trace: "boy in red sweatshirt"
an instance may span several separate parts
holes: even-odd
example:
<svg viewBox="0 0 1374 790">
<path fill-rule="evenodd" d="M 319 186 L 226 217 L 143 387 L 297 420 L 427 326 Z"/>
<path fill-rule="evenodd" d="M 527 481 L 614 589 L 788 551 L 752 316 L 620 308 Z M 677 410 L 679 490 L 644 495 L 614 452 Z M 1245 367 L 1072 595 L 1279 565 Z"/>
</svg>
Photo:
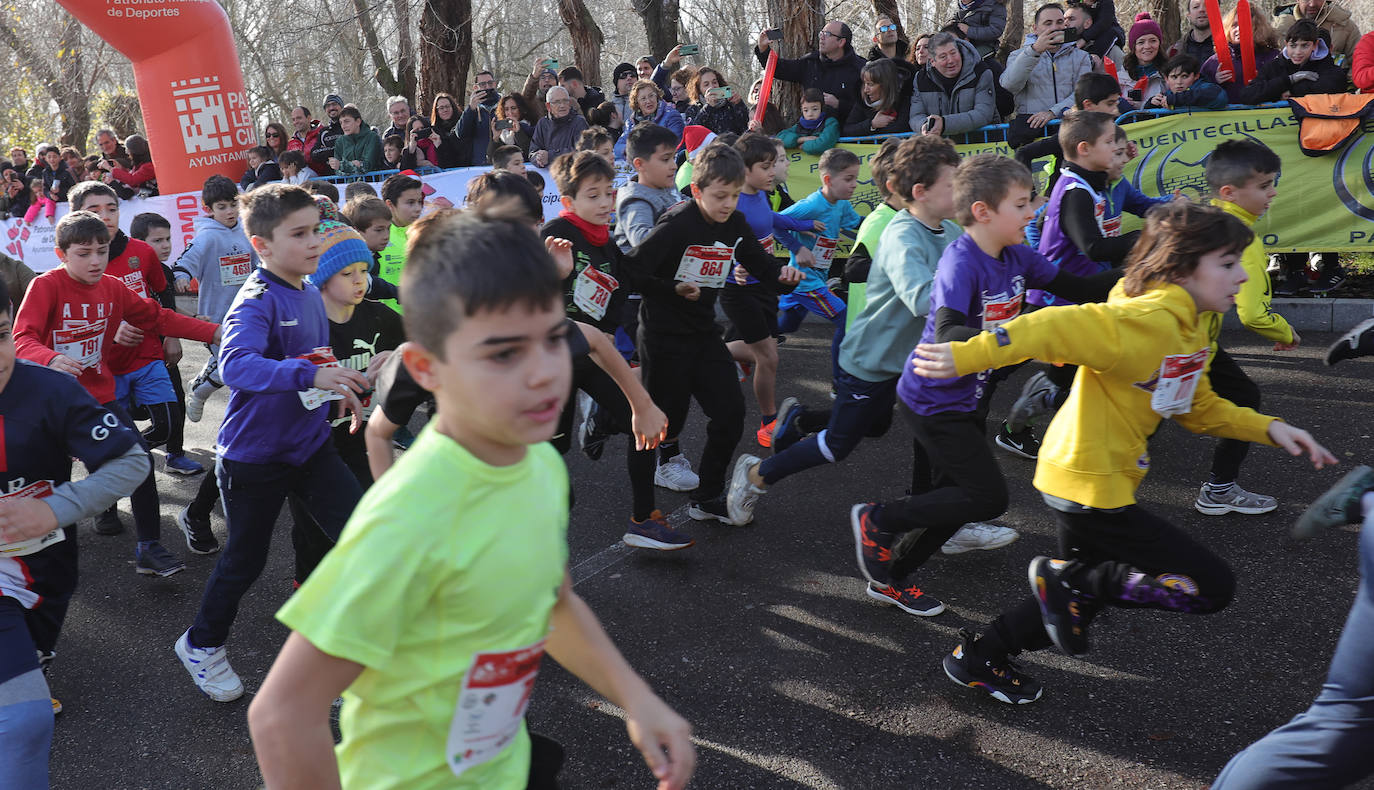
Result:
<svg viewBox="0 0 1374 790">
<path fill-rule="evenodd" d="M 134 425 L 115 397 L 115 377 L 105 351 L 114 348 L 117 336 L 126 345 L 137 345 L 139 340 L 131 329 L 146 333 L 217 343 L 220 335 L 218 325 L 183 316 L 164 308 L 152 299 L 138 297 L 122 280 L 108 275 L 110 234 L 102 219 L 89 212 L 75 211 L 62 218 L 56 228 L 57 254 L 63 265 L 34 279 L 15 320 L 15 338 L 18 357 L 73 375 L 91 395 L 132 429 Z M 160 505 L 152 470 L 131 497 L 137 536 L 136 569 L 139 574 L 168 576 L 184 569 L 185 564 L 160 544 Z"/>
</svg>

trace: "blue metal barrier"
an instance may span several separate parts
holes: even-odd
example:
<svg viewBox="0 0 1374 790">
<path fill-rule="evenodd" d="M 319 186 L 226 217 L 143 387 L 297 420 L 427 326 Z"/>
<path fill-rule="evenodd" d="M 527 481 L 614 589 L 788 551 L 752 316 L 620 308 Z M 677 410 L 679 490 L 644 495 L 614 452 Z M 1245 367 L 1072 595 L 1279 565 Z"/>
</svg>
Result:
<svg viewBox="0 0 1374 790">
<path fill-rule="evenodd" d="M 371 171 L 366 173 L 350 175 L 338 175 L 321 177 L 317 180 L 343 184 L 362 181 L 367 182 L 377 182 L 384 181 L 387 177 L 403 172 L 398 169 Z M 432 167 L 424 167 L 411 169 L 416 175 L 422 176 L 442 172 L 444 168 Z"/>
</svg>

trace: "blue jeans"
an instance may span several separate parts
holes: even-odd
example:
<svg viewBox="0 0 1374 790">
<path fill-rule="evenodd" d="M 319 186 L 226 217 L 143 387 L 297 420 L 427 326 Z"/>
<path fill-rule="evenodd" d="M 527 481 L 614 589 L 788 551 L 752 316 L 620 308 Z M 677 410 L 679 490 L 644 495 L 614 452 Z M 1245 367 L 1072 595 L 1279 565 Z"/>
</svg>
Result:
<svg viewBox="0 0 1374 790">
<path fill-rule="evenodd" d="M 255 464 L 219 458 L 216 471 L 227 522 L 228 540 L 208 581 L 189 641 L 193 646 L 207 648 L 225 645 L 241 599 L 266 565 L 273 530 L 287 494 L 293 494 L 332 543 L 336 541 L 362 494 L 359 484 L 330 441 L 326 442 L 299 467 L 284 463 Z"/>
<path fill-rule="evenodd" d="M 1374 666 L 1374 512 L 1368 512 L 1360 538 L 1360 566 L 1362 581 L 1331 663 L 1327 680 L 1311 707 L 1236 755 L 1212 784 L 1212 790 L 1273 790 L 1284 788 L 1311 790 L 1344 787 L 1374 773 L 1374 764 L 1368 752 L 1374 741 L 1374 678 L 1369 669 Z"/>
<path fill-rule="evenodd" d="M 48 788 L 48 763 L 54 720 L 47 686 L 40 669 L 34 643 L 27 626 L 25 611 L 14 597 L 0 596 L 0 790 L 35 790 Z"/>
</svg>

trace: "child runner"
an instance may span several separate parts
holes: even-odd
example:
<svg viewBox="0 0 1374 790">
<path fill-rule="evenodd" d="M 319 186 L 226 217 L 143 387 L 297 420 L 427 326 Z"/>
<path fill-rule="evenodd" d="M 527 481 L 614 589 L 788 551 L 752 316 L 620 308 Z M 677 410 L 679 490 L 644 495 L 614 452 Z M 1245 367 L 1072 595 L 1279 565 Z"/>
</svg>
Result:
<svg viewBox="0 0 1374 790">
<path fill-rule="evenodd" d="M 1032 596 L 999 616 L 979 638 L 962 630 L 960 644 L 943 660 L 946 673 L 955 683 L 978 689 L 1005 703 L 1024 704 L 1040 698 L 1042 687 L 1012 663 L 1011 656 L 1055 644 L 1072 656 L 1088 651 L 1087 629 L 1096 611 L 1105 606 L 1211 614 L 1228 606 L 1236 585 L 1227 563 L 1172 524 L 1140 507 L 1134 493 L 1149 469 L 1148 440 L 1163 418 L 1172 418 L 1190 430 L 1280 446 L 1295 456 L 1306 452 L 1319 470 L 1337 460 L 1305 431 L 1218 397 L 1204 374 L 1211 347 L 1208 311 L 1229 311 L 1247 275 L 1239 260 L 1252 235 L 1243 223 L 1219 209 L 1179 201 L 1155 209 L 1149 216 L 1137 250 L 1108 302 L 1038 311 L 959 343 L 922 343 L 913 354 L 911 375 L 937 380 L 1033 358 L 1080 365 L 1072 393 L 1048 429 L 1033 481 L 1059 520 L 1059 559 L 1037 557 L 1028 568 Z M 880 567 L 881 537 L 863 524 L 859 562 L 865 568 Z"/>
<path fill-rule="evenodd" d="M 105 355 L 125 324 L 143 331 L 216 343 L 220 336 L 219 326 L 174 313 L 150 299 L 139 298 L 121 280 L 104 275 L 108 265 L 110 233 L 104 222 L 89 211 L 75 211 L 62 218 L 56 227 L 57 255 L 63 265 L 34 279 L 15 320 L 15 344 L 20 357 L 76 376 L 78 381 L 96 400 L 132 429 L 133 423 L 116 399 L 116 381 Z M 160 502 L 152 469 L 131 496 L 137 541 L 135 570 L 142 575 L 170 576 L 186 566 L 160 543 Z"/>
<path fill-rule="evenodd" d="M 368 269 L 368 287 L 367 298 L 374 300 L 395 299 L 399 293 L 396 285 L 380 278 L 380 256 L 390 243 L 391 211 L 385 202 L 369 190 L 369 194 L 350 199 L 338 209 L 340 214 L 362 237 L 372 255 L 372 261 Z"/>
<path fill-rule="evenodd" d="M 857 232 L 855 242 L 845 267 L 844 280 L 847 284 L 846 303 L 846 332 L 850 331 L 857 316 L 863 309 L 866 303 L 866 283 L 882 233 L 890 222 L 905 206 L 904 196 L 891 194 L 887 186 L 889 164 L 902 140 L 901 138 L 887 138 L 880 146 L 878 151 L 869 162 L 870 170 L 874 183 L 883 199 L 864 219 Z"/>
<path fill-rule="evenodd" d="M 693 163 L 692 200 L 668 211 L 639 246 L 631 252 L 625 270 L 631 286 L 643 294 L 639 347 L 644 380 L 651 398 L 669 416 L 668 436 L 677 437 L 685 422 L 691 399 L 696 399 L 708 419 L 706 444 L 699 467 L 700 483 L 693 493 L 688 512 L 696 520 L 714 519 L 732 524 L 724 502 L 726 470 L 743 431 L 744 403 L 732 358 L 716 329 L 713 305 L 736 263 L 768 286 L 783 292 L 800 282 L 801 272 L 782 265 L 760 246 L 743 215 L 735 209 L 748 172 L 737 150 L 718 143 L 706 148 Z"/>
<path fill-rule="evenodd" d="M 62 707 L 51 695 L 42 670 L 51 661 L 67 607 L 77 583 L 77 522 L 100 512 L 142 484 L 152 468 L 136 432 L 102 407 L 71 376 L 16 358 L 10 297 L 7 286 L 0 280 L 0 489 L 6 493 L 0 497 L 0 767 L 6 788 L 47 788 L 53 717 Z M 89 473 L 82 480 L 71 482 L 72 457 L 81 460 Z"/>
<path fill-rule="evenodd" d="M 538 764 L 523 719 L 544 651 L 626 712 L 627 728 L 662 788 L 681 789 L 695 769 L 689 728 L 626 663 L 571 585 L 567 569 L 567 472 L 549 445 L 571 383 L 561 279 L 539 240 L 521 221 L 439 211 L 416 226 L 402 283 L 407 296 L 405 365 L 438 402 L 438 414 L 396 466 L 375 484 L 350 520 L 341 542 L 277 616 L 293 630 L 249 712 L 250 729 L 266 783 L 286 787 L 372 786 L 380 788 L 442 787 L 523 790 Z M 342 742 L 331 756 L 330 702 L 342 693 Z"/>
<path fill-rule="evenodd" d="M 382 187 L 381 196 L 391 213 L 388 244 L 379 254 L 378 276 L 384 281 L 398 287 L 405 261 L 406 245 L 406 228 L 420 217 L 424 207 L 424 185 L 419 179 L 407 174 L 399 173 L 387 178 Z M 401 309 L 400 299 L 383 299 L 383 303 L 400 313 Z"/>
<path fill-rule="evenodd" d="M 229 702 L 243 695 L 243 683 L 230 667 L 225 646 L 241 599 L 265 567 L 272 533 L 285 497 L 292 493 L 303 501 L 315 525 L 335 542 L 362 491 L 330 440 L 329 414 L 340 397 L 353 412 L 356 429 L 361 409 L 356 396 L 369 386 L 363 373 L 330 363 L 328 320 L 318 290 L 306 281 L 320 259 L 319 210 L 311 194 L 294 185 L 268 184 L 245 195 L 241 201 L 244 224 L 263 265 L 247 279 L 226 315 L 219 371 L 232 392 L 217 440 L 217 473 L 227 521 L 228 541 L 206 586 L 195 622 L 175 643 L 175 652 L 196 684 L 212 701 Z"/>
</svg>

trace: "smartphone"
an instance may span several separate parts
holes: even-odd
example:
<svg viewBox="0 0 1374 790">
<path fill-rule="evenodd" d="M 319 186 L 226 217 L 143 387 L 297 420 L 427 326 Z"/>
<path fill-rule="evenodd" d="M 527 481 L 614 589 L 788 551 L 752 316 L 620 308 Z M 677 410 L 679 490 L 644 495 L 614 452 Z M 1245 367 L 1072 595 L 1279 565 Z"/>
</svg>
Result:
<svg viewBox="0 0 1374 790">
<path fill-rule="evenodd" d="M 502 119 L 495 122 L 495 127 L 496 131 L 505 131 L 513 128 L 514 121 L 510 119 Z"/>
<path fill-rule="evenodd" d="M 1064 43 L 1068 43 L 1077 41 L 1082 37 L 1082 32 L 1076 28 L 1067 27 L 1062 30 Z"/>
<path fill-rule="evenodd" d="M 679 54 L 683 56 L 694 55 L 698 55 L 700 51 L 699 45 L 695 44 L 681 44 L 679 48 Z"/>
<path fill-rule="evenodd" d="M 545 59 L 542 63 L 543 68 L 548 69 L 559 70 L 559 61 L 556 59 Z"/>
<path fill-rule="evenodd" d="M 1127 93 L 1127 97 L 1129 100 L 1137 103 L 1142 101 L 1143 92 L 1139 89 L 1130 89 Z"/>
<path fill-rule="evenodd" d="M 922 132 L 927 133 L 933 131 L 935 124 L 935 118 L 932 116 L 928 116 L 922 127 Z"/>
<path fill-rule="evenodd" d="M 778 27 L 773 29 L 769 29 L 765 31 L 765 36 L 771 41 L 781 41 L 783 37 L 782 30 Z"/>
<path fill-rule="evenodd" d="M 718 89 L 722 98 L 728 100 L 734 97 L 733 89 L 729 86 L 724 86 Z"/>
</svg>

